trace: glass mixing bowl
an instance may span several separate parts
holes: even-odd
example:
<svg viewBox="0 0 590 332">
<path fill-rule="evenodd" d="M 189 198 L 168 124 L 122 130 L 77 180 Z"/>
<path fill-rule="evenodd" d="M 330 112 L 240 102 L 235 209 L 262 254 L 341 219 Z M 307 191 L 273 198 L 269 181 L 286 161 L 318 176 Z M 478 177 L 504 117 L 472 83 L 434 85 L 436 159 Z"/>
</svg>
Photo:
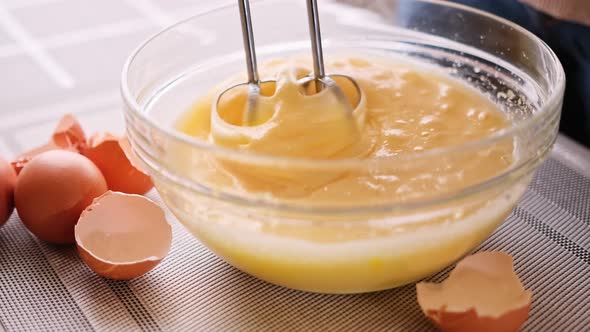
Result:
<svg viewBox="0 0 590 332">
<path fill-rule="evenodd" d="M 175 131 L 175 124 L 197 99 L 215 85 L 245 68 L 237 6 L 229 5 L 211 10 L 174 25 L 146 41 L 132 54 L 123 71 L 122 87 L 128 135 L 134 149 L 153 177 L 157 189 L 169 208 L 193 235 L 227 262 L 241 270 L 269 282 L 300 290 L 331 293 L 351 293 L 382 290 L 413 282 L 439 271 L 482 243 L 502 222 L 525 191 L 535 169 L 548 153 L 557 135 L 565 82 L 563 69 L 553 52 L 539 39 L 524 29 L 505 20 L 477 10 L 443 1 L 390 0 L 369 2 L 365 8 L 327 1 L 319 3 L 326 58 L 338 53 L 378 55 L 438 68 L 478 90 L 496 103 L 512 122 L 512 126 L 482 139 L 455 146 L 385 158 L 333 160 L 316 160 L 267 156 L 219 147 Z M 373 200 L 350 201 L 343 195 L 341 201 L 331 202 L 279 199 L 268 194 L 237 191 L 232 184 L 215 180 L 216 165 L 226 162 L 254 172 L 278 172 L 300 178 L 354 172 L 359 175 L 394 176 L 400 172 L 431 176 L 433 167 L 443 167 L 460 159 L 466 165 L 456 172 L 470 173 L 469 162 L 506 145 L 514 148 L 514 163 L 490 176 L 463 183 L 459 188 L 440 191 L 411 196 L 390 195 Z M 295 54 L 310 54 L 304 2 L 295 0 L 253 1 L 252 13 L 259 60 Z"/>
</svg>

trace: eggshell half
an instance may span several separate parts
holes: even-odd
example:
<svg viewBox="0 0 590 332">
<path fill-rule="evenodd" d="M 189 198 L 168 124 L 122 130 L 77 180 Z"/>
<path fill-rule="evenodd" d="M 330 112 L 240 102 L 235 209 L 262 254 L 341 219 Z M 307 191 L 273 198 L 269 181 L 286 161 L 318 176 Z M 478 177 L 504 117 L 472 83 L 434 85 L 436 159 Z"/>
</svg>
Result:
<svg viewBox="0 0 590 332">
<path fill-rule="evenodd" d="M 513 269 L 512 258 L 507 254 L 500 252 L 479 252 L 460 261 L 446 280 L 439 284 L 422 282 L 417 284 L 417 295 L 420 306 L 425 314 L 443 332 L 469 332 L 473 331 L 490 332 L 505 332 L 518 331 L 528 318 L 532 295 L 530 291 L 525 290 Z"/>
<path fill-rule="evenodd" d="M 138 277 L 153 269 L 168 253 L 171 245 L 172 237 L 172 229 L 166 220 L 164 212 L 161 207 L 144 196 L 109 191 L 103 195 L 95 199 L 93 203 L 83 212 L 75 228 L 75 236 L 78 249 L 81 258 L 93 271 L 104 277 L 112 279 L 126 280 Z"/>
<path fill-rule="evenodd" d="M 104 175 L 110 190 L 133 194 L 144 194 L 150 190 L 153 186 L 152 180 L 148 174 L 141 169 L 139 162 L 131 149 L 127 138 L 119 138 L 107 133 L 93 135 L 89 141 L 88 147 L 82 149 L 82 153 L 96 164 Z"/>
<path fill-rule="evenodd" d="M 75 117 L 70 114 L 66 114 L 61 118 L 53 132 L 51 139 L 43 145 L 26 152 L 18 156 L 16 160 L 11 163 L 17 174 L 20 174 L 20 172 L 27 163 L 36 156 L 47 151 L 54 150 L 65 150 L 73 152 L 79 152 L 81 148 L 86 145 L 86 139 L 85 134 L 81 126 Z"/>
<path fill-rule="evenodd" d="M 8 162 L 0 158 L 0 227 L 6 222 L 12 213 L 14 206 L 14 201 L 13 197 L 16 180 L 16 174 L 15 172 Z"/>
</svg>

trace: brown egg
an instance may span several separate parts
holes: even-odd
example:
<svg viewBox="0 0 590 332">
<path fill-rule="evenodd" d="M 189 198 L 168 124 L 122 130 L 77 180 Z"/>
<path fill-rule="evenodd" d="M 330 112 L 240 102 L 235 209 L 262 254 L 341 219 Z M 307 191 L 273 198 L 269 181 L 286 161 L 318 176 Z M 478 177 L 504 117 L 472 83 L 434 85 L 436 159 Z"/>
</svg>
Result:
<svg viewBox="0 0 590 332">
<path fill-rule="evenodd" d="M 41 146 L 26 152 L 18 156 L 16 160 L 11 163 L 18 175 L 27 162 L 28 162 L 36 156 L 47 151 L 60 149 L 75 152 L 77 152 L 86 145 L 86 139 L 82 128 L 76 118 L 70 114 L 66 114 L 61 118 L 52 135 L 50 141 Z"/>
<path fill-rule="evenodd" d="M 29 231 L 40 239 L 52 243 L 59 244 L 74 243 L 74 227 L 81 213 L 94 199 L 107 191 L 106 181 L 98 168 L 87 158 L 77 153 L 61 150 L 53 150 L 42 153 L 27 163 L 18 176 L 15 189 L 15 205 L 22 221 Z"/>
<path fill-rule="evenodd" d="M 167 254 L 171 246 L 172 234 L 172 229 L 166 220 L 164 212 L 160 206 L 143 196 L 109 191 L 95 200 L 82 214 L 75 228 L 75 237 L 79 253 L 83 261 L 95 272 L 104 277 L 112 279 L 126 280 L 141 276 L 155 267 Z"/>
<path fill-rule="evenodd" d="M 14 205 L 13 194 L 16 181 L 16 174 L 13 169 L 9 163 L 0 158 L 0 227 L 6 222 L 12 213 Z"/>
<path fill-rule="evenodd" d="M 153 186 L 152 180 L 148 174 L 141 169 L 139 161 L 132 150 L 127 139 L 118 137 L 108 134 L 96 134 L 90 139 L 87 147 L 81 150 L 83 154 L 95 163 L 104 175 L 110 190 L 132 194 L 144 194 L 150 190 Z"/>
<path fill-rule="evenodd" d="M 439 284 L 422 282 L 417 284 L 417 295 L 420 306 L 425 314 L 442 332 L 493 332 L 497 331 L 508 332 L 517 332 L 528 318 L 532 295 L 530 291 L 526 291 L 514 271 L 511 256 L 501 252 L 481 252 L 465 258 L 458 264 L 446 280 Z"/>
</svg>

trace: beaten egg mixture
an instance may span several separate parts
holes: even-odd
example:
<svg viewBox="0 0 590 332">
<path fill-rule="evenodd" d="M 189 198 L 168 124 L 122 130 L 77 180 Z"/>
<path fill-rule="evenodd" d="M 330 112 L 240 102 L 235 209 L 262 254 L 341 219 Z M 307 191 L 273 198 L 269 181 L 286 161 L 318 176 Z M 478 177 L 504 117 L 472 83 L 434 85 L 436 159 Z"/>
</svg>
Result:
<svg viewBox="0 0 590 332">
<path fill-rule="evenodd" d="M 235 160 L 209 159 L 196 169 L 186 169 L 211 183 L 241 195 L 258 195 L 281 202 L 337 207 L 401 203 L 441 196 L 493 177 L 509 167 L 514 161 L 513 142 L 502 142 L 491 147 L 467 153 L 457 153 L 414 163 L 396 159 L 481 139 L 510 126 L 510 122 L 494 103 L 462 83 L 435 71 L 375 57 L 347 57 L 334 58 L 326 63 L 327 71 L 348 75 L 357 81 L 363 94 L 359 95 L 348 81 L 335 78 L 348 99 L 345 105 L 329 87 L 316 94 L 305 93 L 297 80 L 309 74 L 311 65 L 301 58 L 276 59 L 261 66 L 261 77 L 272 78 L 273 82 L 263 84 L 253 124 L 243 122 L 248 89 L 236 89 L 225 95 L 218 105 L 214 105 L 219 92 L 231 84 L 245 81 L 243 76 L 234 77 L 200 98 L 177 122 L 177 130 L 211 144 L 250 153 L 315 161 L 338 160 L 377 160 L 383 165 L 374 169 L 341 168 L 313 170 L 303 167 L 246 164 Z M 210 212 L 214 199 L 199 203 L 203 219 L 196 220 L 188 214 L 179 218 L 202 241 L 232 265 L 270 282 L 293 288 L 323 292 L 358 292 L 388 288 L 416 280 L 440 269 L 484 239 L 511 210 L 524 186 L 516 186 L 513 193 L 495 193 L 412 213 L 392 213 L 387 216 L 346 216 L 298 215 L 278 216 L 274 213 L 255 215 L 247 212 L 227 211 L 226 215 Z"/>
</svg>

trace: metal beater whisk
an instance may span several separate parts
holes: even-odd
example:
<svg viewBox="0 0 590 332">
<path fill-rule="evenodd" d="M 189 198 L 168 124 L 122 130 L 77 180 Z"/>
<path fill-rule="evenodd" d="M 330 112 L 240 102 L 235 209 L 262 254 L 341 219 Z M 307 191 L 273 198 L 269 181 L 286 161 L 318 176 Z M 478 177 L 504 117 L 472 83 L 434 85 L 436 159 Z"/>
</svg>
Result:
<svg viewBox="0 0 590 332">
<path fill-rule="evenodd" d="M 362 92 L 359 86 L 355 80 L 347 75 L 337 74 L 326 74 L 324 65 L 322 43 L 318 10 L 317 0 L 307 0 L 307 4 L 308 20 L 313 60 L 313 72 L 309 75 L 297 81 L 302 85 L 303 91 L 310 91 L 310 84 L 313 83 L 313 93 L 318 93 L 326 88 L 336 95 L 337 102 L 341 104 L 343 109 L 350 114 L 357 107 L 360 100 Z M 254 124 L 257 117 L 257 106 L 259 98 L 261 94 L 261 85 L 264 83 L 271 83 L 275 81 L 269 80 L 261 81 L 258 73 L 250 9 L 249 0 L 238 0 L 241 21 L 243 41 L 245 51 L 248 80 L 246 83 L 240 83 L 232 86 L 220 93 L 216 101 L 216 107 L 218 107 L 220 101 L 228 91 L 241 87 L 247 86 L 248 90 L 248 96 L 242 124 L 249 126 Z M 332 77 L 337 77 L 350 82 L 356 91 L 358 97 L 355 105 L 351 105 L 343 91 Z"/>
</svg>

